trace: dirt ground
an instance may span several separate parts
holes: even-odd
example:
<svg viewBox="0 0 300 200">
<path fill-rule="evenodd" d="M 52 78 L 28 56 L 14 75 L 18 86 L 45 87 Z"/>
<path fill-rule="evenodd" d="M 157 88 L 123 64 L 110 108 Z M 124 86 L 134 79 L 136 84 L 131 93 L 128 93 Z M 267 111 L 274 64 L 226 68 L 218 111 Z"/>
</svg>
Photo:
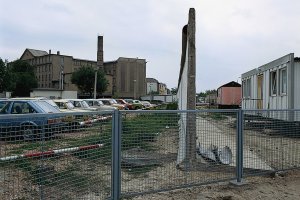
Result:
<svg viewBox="0 0 300 200">
<path fill-rule="evenodd" d="M 219 178 L 223 180 L 233 177 L 235 172 L 229 169 L 225 170 L 227 166 L 215 166 L 206 165 L 198 171 L 189 172 L 188 178 L 184 171 L 176 169 L 176 160 L 178 148 L 178 128 L 166 126 L 166 129 L 159 134 L 157 140 L 151 142 L 156 151 L 152 155 L 147 152 L 146 157 L 139 148 L 126 152 L 131 158 L 135 156 L 160 161 L 158 167 L 149 168 L 149 171 L 135 172 L 130 169 L 122 169 L 122 191 L 127 192 L 142 192 L 174 187 L 186 183 L 186 177 L 192 182 L 196 181 L 203 183 Z M 244 180 L 246 184 L 241 186 L 236 186 L 229 183 L 225 182 L 163 192 L 127 198 L 123 198 L 123 200 L 142 200 L 146 199 L 169 200 L 195 200 L 222 200 L 261 199 L 300 200 L 300 169 L 269 175 L 248 177 Z M 300 138 L 295 138 L 283 137 L 276 135 L 272 135 L 273 130 L 245 130 L 244 140 L 245 146 L 269 164 L 273 169 L 299 167 L 300 145 Z M 65 157 L 58 157 L 53 165 L 56 171 L 61 171 L 70 165 L 81 166 L 76 168 L 79 173 L 89 180 L 88 184 L 93 186 L 90 192 L 83 192 L 81 186 L 76 193 L 74 188 L 69 187 L 71 194 L 69 199 L 99 199 L 95 192 L 100 190 L 107 196 L 103 188 L 110 188 L 110 166 L 103 163 L 93 163 L 98 160 L 91 161 L 69 155 Z M 22 170 L 16 169 L 3 169 L 4 171 L 0 171 L 0 199 L 33 199 L 32 196 L 38 196 L 38 194 L 32 194 L 32 191 L 38 191 L 37 185 L 30 183 Z M 234 120 L 229 117 L 224 120 L 211 120 L 211 126 L 204 126 L 204 131 L 221 129 L 228 137 L 235 138 L 236 130 L 231 125 Z M 83 137 L 82 133 L 78 132 L 73 134 L 65 135 L 71 139 L 76 136 Z M 15 198 L 1 198 L 7 197 L 6 193 L 12 193 L 16 195 Z M 0 145 L 0 156 L 9 149 L 2 150 L 4 147 Z M 98 181 L 93 184 L 89 182 L 96 178 Z M 67 180 L 62 179 L 62 183 L 68 185 Z M 56 191 L 55 196 L 62 196 Z M 245 162 L 250 158 L 245 156 Z M 79 177 L 74 177 L 77 173 L 73 173 L 74 179 Z M 5 148 L 14 148 L 9 145 Z M 71 185 L 74 180 L 69 180 Z M 53 192 L 50 187 L 49 193 Z M 65 190 L 59 191 L 63 194 Z M 209 123 L 202 123 L 206 125 Z"/>
<path fill-rule="evenodd" d="M 243 181 L 245 184 L 241 186 L 234 185 L 228 182 L 206 185 L 183 189 L 180 189 L 152 194 L 145 195 L 129 198 L 131 200 L 153 199 L 154 200 L 231 200 L 240 200 L 244 199 L 248 200 L 261 200 L 259 199 L 269 200 L 300 200 L 300 169 L 259 176 L 246 177 Z M 299 167 L 300 143 L 300 138 L 292 138 L 279 136 L 270 134 L 273 130 L 268 130 L 267 135 L 265 130 L 245 130 L 244 135 L 244 145 L 268 163 L 275 169 L 284 168 Z M 231 135 L 235 137 L 236 130 L 231 126 L 234 120 L 228 118 L 225 120 L 220 121 L 216 120 L 210 120 L 214 125 L 220 129 L 226 134 Z M 244 162 L 246 162 L 248 158 L 245 159 Z"/>
<path fill-rule="evenodd" d="M 180 189 L 171 191 L 145 195 L 131 198 L 128 199 L 135 200 L 142 200 L 146 199 L 157 200 L 221 200 L 262 200 L 295 200 L 300 199 L 300 170 L 290 170 L 292 171 L 278 173 L 266 176 L 254 177 L 250 177 L 243 180 L 245 184 L 241 186 L 237 186 L 227 182 L 223 183 L 213 184 L 202 186 L 195 187 L 184 189 Z"/>
</svg>

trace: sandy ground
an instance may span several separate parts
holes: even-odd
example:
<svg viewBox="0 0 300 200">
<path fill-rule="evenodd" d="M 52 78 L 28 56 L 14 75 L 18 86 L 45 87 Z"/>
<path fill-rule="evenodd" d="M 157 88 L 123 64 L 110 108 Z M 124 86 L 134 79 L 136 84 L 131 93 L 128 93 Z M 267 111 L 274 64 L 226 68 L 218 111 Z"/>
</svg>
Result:
<svg viewBox="0 0 300 200">
<path fill-rule="evenodd" d="M 214 184 L 184 189 L 176 190 L 154 194 L 145 195 L 127 199 L 136 200 L 148 199 L 157 200 L 223 200 L 244 200 L 242 199 L 251 200 L 295 200 L 300 199 L 300 170 L 294 170 L 285 172 L 269 175 L 268 176 L 252 177 L 244 179 L 245 185 L 240 186 L 236 186 L 231 184 L 227 182 L 223 183 Z"/>
<path fill-rule="evenodd" d="M 136 156 L 142 157 L 146 157 L 151 160 L 155 159 L 160 161 L 159 166 L 152 168 L 148 171 L 138 173 L 134 173 L 128 169 L 122 169 L 122 192 L 143 192 L 175 187 L 187 183 L 205 183 L 212 180 L 229 179 L 235 176 L 235 173 L 231 166 L 213 165 L 205 165 L 197 170 L 185 173 L 185 172 L 176 168 L 176 157 L 178 149 L 178 130 L 171 127 L 166 128 L 153 143 L 157 151 L 150 155 L 149 152 L 144 156 L 142 152 L 137 151 L 132 153 Z M 188 199 L 190 200 L 197 199 L 229 200 L 234 199 L 276 199 L 285 200 L 300 199 L 300 170 L 290 171 L 271 176 L 248 177 L 244 180 L 248 183 L 238 187 L 226 182 L 170 191 L 127 198 L 122 199 L 134 200 L 149 199 L 167 200 Z M 268 130 L 268 135 L 258 131 L 254 131 L 246 130 L 244 137 L 245 147 L 244 151 L 250 153 L 244 157 L 245 164 L 252 164 L 254 159 L 260 158 L 258 165 L 263 160 L 274 169 L 296 167 L 300 167 L 300 138 L 284 138 L 270 135 L 272 130 Z M 37 185 L 33 184 L 28 179 L 22 170 L 14 169 L 4 169 L 7 171 L 0 171 L 0 199 L 34 199 L 30 197 L 39 195 L 31 193 L 38 191 Z M 71 156 L 55 159 L 54 170 L 61 170 L 60 168 L 75 164 L 82 174 L 87 174 L 87 178 L 96 177 L 104 186 L 99 190 L 99 181 L 93 185 L 97 186 L 95 190 L 103 192 L 103 188 L 110 188 L 109 175 L 109 165 L 89 162 Z M 198 132 L 203 133 L 213 132 L 216 136 L 212 138 L 206 137 L 201 138 L 198 134 L 198 139 L 204 143 L 211 144 L 211 141 L 220 142 L 215 144 L 218 145 L 225 143 L 234 150 L 234 146 L 229 146 L 235 144 L 235 128 L 230 126 L 232 119 L 228 118 L 222 121 L 216 120 L 206 119 L 197 123 L 203 129 Z M 96 193 L 92 190 L 86 197 L 84 192 L 72 190 L 72 197 L 76 196 L 79 199 L 104 199 L 95 195 Z M 12 198 L 1 198 L 1 195 L 5 195 L 14 191 L 15 196 L 9 196 Z M 87 164 L 94 166 L 92 170 L 85 170 Z M 56 196 L 61 196 L 56 190 Z"/>
</svg>

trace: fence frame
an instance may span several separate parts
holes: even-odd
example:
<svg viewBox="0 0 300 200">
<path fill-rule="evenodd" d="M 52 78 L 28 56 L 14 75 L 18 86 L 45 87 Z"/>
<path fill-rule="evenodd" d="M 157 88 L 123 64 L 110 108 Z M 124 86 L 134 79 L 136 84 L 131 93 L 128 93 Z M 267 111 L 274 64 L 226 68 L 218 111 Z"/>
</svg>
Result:
<svg viewBox="0 0 300 200">
<path fill-rule="evenodd" d="M 234 109 L 222 110 L 216 109 L 212 110 L 208 109 L 203 110 L 147 110 L 127 111 L 123 111 L 115 110 L 113 113 L 109 112 L 100 112 L 103 113 L 108 113 L 112 114 L 112 131 L 111 133 L 112 137 L 112 141 L 111 151 L 112 155 L 111 160 L 112 165 L 111 168 L 111 195 L 109 198 L 113 200 L 119 200 L 123 195 L 127 197 L 127 193 L 123 194 L 122 193 L 121 185 L 122 187 L 121 161 L 122 139 L 123 123 L 122 118 L 122 114 L 131 113 L 178 113 L 176 114 L 186 113 L 187 114 L 192 113 L 196 115 L 198 113 L 230 113 L 235 114 L 236 118 L 236 135 L 235 139 L 236 143 L 236 157 L 235 176 L 234 180 L 229 181 L 239 186 L 243 184 L 244 170 L 244 165 L 243 161 L 244 157 L 244 122 L 245 116 L 247 112 L 278 112 L 276 111 L 285 112 L 289 112 L 289 114 L 294 115 L 296 111 L 300 111 L 300 109 L 286 109 L 282 110 L 270 109 L 265 110 L 257 109 Z M 44 192 L 43 184 L 40 184 L 39 187 L 40 199 L 46 199 Z M 183 185 L 177 186 L 169 190 L 190 187 L 196 184 L 188 185 L 187 183 Z M 162 190 L 148 191 L 137 193 L 140 194 L 144 194 L 156 192 L 161 191 L 169 191 L 166 189 L 160 189 Z M 41 151 L 44 151 L 44 141 L 42 141 L 40 147 Z M 197 184 L 196 185 L 210 184 L 209 180 L 208 182 Z M 282 166 L 281 170 L 272 170 L 277 171 L 289 170 L 290 168 L 284 170 Z M 44 157 L 43 155 L 39 158 L 43 161 Z M 44 127 L 41 128 L 44 135 L 44 131 L 45 133 Z M 4 118 L 4 116 L 0 116 L 0 120 Z M 9 116 L 12 118 L 17 118 L 14 116 Z M 68 114 L 64 114 L 61 116 L 65 116 Z M 219 181 L 225 181 L 223 180 L 216 180 Z M 44 136 L 43 140 L 45 140 Z M 294 169 L 298 167 L 292 168 Z"/>
</svg>

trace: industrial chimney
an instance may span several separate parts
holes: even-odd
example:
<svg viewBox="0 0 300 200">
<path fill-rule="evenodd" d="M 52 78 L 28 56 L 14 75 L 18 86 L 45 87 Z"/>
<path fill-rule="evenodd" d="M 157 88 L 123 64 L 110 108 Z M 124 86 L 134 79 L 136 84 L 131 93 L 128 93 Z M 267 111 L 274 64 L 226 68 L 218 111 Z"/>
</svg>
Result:
<svg viewBox="0 0 300 200">
<path fill-rule="evenodd" d="M 98 36 L 98 40 L 97 51 L 97 65 L 98 69 L 103 69 L 103 36 Z"/>
</svg>

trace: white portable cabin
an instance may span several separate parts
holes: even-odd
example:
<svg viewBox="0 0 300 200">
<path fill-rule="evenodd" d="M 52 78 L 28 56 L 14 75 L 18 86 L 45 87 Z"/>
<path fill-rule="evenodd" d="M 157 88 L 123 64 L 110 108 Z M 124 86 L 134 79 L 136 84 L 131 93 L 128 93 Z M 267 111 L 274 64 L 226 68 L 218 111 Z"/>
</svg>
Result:
<svg viewBox="0 0 300 200">
<path fill-rule="evenodd" d="M 292 53 L 287 55 L 245 73 L 241 75 L 242 81 L 242 109 L 274 109 L 278 110 L 283 109 L 300 109 L 300 58 L 294 58 L 294 54 Z M 274 112 L 270 117 L 278 119 L 291 120 L 295 120 L 300 121 L 299 116 L 291 115 L 287 116 L 287 112 L 283 114 L 279 112 Z"/>
</svg>

